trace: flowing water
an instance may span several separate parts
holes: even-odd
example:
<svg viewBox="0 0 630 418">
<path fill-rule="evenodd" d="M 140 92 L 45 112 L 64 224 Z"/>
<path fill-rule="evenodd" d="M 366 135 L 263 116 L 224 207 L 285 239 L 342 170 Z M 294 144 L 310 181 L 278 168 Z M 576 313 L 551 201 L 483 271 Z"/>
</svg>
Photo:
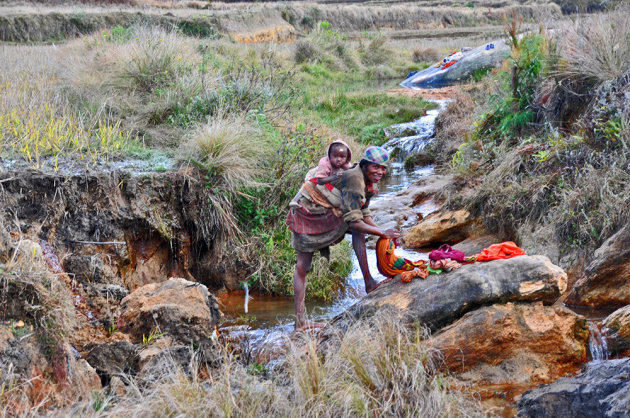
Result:
<svg viewBox="0 0 630 418">
<path fill-rule="evenodd" d="M 260 346 L 263 342 L 267 345 L 273 345 L 274 341 L 279 341 L 287 334 L 293 331 L 294 313 L 294 302 L 292 297 L 283 297 L 253 294 L 240 291 L 225 294 L 219 297 L 220 309 L 225 314 L 224 331 L 242 340 L 246 336 L 247 344 L 253 347 Z M 426 115 L 413 122 L 392 126 L 394 132 L 411 132 L 415 134 L 404 137 L 394 137 L 384 145 L 390 152 L 397 149 L 399 158 L 421 150 L 433 138 L 435 117 L 446 106 L 446 101 L 438 101 L 438 108 L 428 111 Z M 319 322 L 327 322 L 348 308 L 365 295 L 364 282 L 355 256 L 353 256 L 353 268 L 351 273 L 346 279 L 343 292 L 337 299 L 330 303 L 315 302 L 307 302 L 306 306 L 309 319 Z M 379 183 L 380 193 L 372 199 L 372 202 L 390 198 L 397 193 L 404 190 L 413 183 L 432 174 L 433 166 L 420 167 L 413 170 L 405 170 L 401 160 L 390 164 L 390 174 Z M 378 275 L 375 250 L 368 248 L 368 264 L 373 275 L 378 281 L 385 278 Z M 419 253 L 400 248 L 395 251 L 400 256 L 411 259 L 428 259 L 427 254 Z M 426 216 L 433 209 L 428 207 L 422 215 Z M 247 314 L 244 308 L 247 299 Z"/>
<path fill-rule="evenodd" d="M 603 329 L 602 328 L 603 321 L 616 309 L 614 308 L 606 308 L 596 309 L 588 307 L 569 306 L 565 305 L 566 307 L 583 316 L 587 319 L 589 331 L 589 344 L 590 361 L 595 362 L 601 361 L 609 359 L 610 354 L 608 350 L 608 343 Z"/>
</svg>

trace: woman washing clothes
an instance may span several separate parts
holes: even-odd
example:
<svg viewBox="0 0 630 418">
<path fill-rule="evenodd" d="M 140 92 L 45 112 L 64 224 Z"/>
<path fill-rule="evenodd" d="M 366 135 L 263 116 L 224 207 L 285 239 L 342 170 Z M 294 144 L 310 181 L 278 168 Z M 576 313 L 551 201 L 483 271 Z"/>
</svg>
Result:
<svg viewBox="0 0 630 418">
<path fill-rule="evenodd" d="M 299 331 L 312 328 L 321 328 L 324 324 L 307 321 L 304 302 L 306 281 L 306 277 L 311 268 L 313 255 L 316 250 L 326 254 L 329 246 L 341 243 L 346 233 L 352 233 L 352 243 L 364 280 L 366 292 L 369 293 L 390 279 L 377 283 L 369 272 L 366 249 L 365 234 L 370 234 L 390 239 L 397 239 L 400 235 L 396 230 L 380 228 L 372 219 L 368 208 L 371 198 L 378 192 L 377 184 L 386 173 L 388 154 L 383 147 L 372 146 L 367 148 L 359 165 L 344 172 L 333 186 L 339 190 L 341 197 L 341 217 L 335 216 L 331 207 L 325 207 L 314 203 L 300 194 L 293 199 L 287 219 L 287 223 L 292 232 L 291 244 L 297 252 L 297 262 L 294 277 L 294 295 L 296 315 L 295 330 Z"/>
</svg>

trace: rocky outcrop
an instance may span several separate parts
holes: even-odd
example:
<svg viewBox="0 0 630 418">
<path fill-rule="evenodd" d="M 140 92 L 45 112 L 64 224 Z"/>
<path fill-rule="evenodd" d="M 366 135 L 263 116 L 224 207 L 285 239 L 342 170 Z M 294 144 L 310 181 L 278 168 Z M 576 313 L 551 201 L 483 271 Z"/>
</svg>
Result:
<svg viewBox="0 0 630 418">
<path fill-rule="evenodd" d="M 477 218 L 473 217 L 468 211 L 461 209 L 454 211 L 442 211 L 433 213 L 425 218 L 419 223 L 410 229 L 403 237 L 405 247 L 412 248 L 421 248 L 433 245 L 439 246 L 443 243 L 454 244 L 467 238 L 485 235 L 485 229 L 482 222 Z"/>
<path fill-rule="evenodd" d="M 583 277 L 576 282 L 566 301 L 567 305 L 588 306 L 622 306 L 630 304 L 630 224 L 627 224 L 620 230 L 606 241 L 593 255 L 593 261 L 589 264 Z"/>
<path fill-rule="evenodd" d="M 397 276 L 392 283 L 382 285 L 333 320 L 329 327 L 330 331 L 347 329 L 355 320 L 371 316 L 380 310 L 389 310 L 403 320 L 425 324 L 433 330 L 437 330 L 459 318 L 467 312 L 481 306 L 512 301 L 541 301 L 547 304 L 553 303 L 566 290 L 567 276 L 562 269 L 552 264 L 546 256 L 520 256 L 509 259 L 465 265 L 454 272 L 431 275 L 425 280 L 416 279 L 409 283 L 402 283 Z"/>
<path fill-rule="evenodd" d="M 605 319 L 602 325 L 603 335 L 606 339 L 607 343 L 607 347 L 611 355 L 630 356 L 630 305 L 628 305 L 614 312 Z"/>
<path fill-rule="evenodd" d="M 2 400 L 3 413 L 13 416 L 31 415 L 36 408 L 49 407 L 63 407 L 78 401 L 91 399 L 92 392 L 102 389 L 100 378 L 92 367 L 83 359 L 78 358 L 68 344 L 63 344 L 47 352 L 51 347 L 43 347 L 35 334 L 34 329 L 27 325 L 19 327 L 13 322 L 8 325 L 0 324 L 0 386 L 5 385 Z"/>
<path fill-rule="evenodd" d="M 630 359 L 621 359 L 589 363 L 581 373 L 574 377 L 560 379 L 553 383 L 526 392 L 519 401 L 519 415 L 529 417 L 589 416 L 594 418 L 601 417 L 627 417 L 630 410 Z"/>
<path fill-rule="evenodd" d="M 220 315 L 216 299 L 205 286 L 179 278 L 172 278 L 165 282 L 149 284 L 138 289 L 122 300 L 122 313 L 117 322 L 117 327 L 131 335 L 135 342 L 147 341 L 151 335 L 166 335 L 178 342 L 185 345 L 193 344 L 198 346 L 207 343 L 216 325 Z"/>
<path fill-rule="evenodd" d="M 508 43 L 505 39 L 500 39 L 482 45 L 473 49 L 467 49 L 444 58 L 447 61 L 442 61 L 414 74 L 402 82 L 401 85 L 408 88 L 421 87 L 429 87 L 433 85 L 438 86 L 464 80 L 471 76 L 475 71 L 494 68 L 501 67 L 510 54 L 510 47 Z"/>
<path fill-rule="evenodd" d="M 517 304 L 510 303 L 503 305 L 493 305 L 470 312 L 428 340 L 429 346 L 439 349 L 449 372 L 459 374 L 460 379 L 478 384 L 503 384 L 548 383 L 568 373 L 577 371 L 587 359 L 588 327 L 584 318 L 563 307 L 545 306 L 541 303 L 529 304 Z"/>
<path fill-rule="evenodd" d="M 109 343 L 97 344 L 92 347 L 88 347 L 90 351 L 86 358 L 89 364 L 96 369 L 96 371 L 108 381 L 111 377 L 125 373 L 131 372 L 137 370 L 137 358 L 138 348 L 125 339 L 114 343 Z"/>
</svg>

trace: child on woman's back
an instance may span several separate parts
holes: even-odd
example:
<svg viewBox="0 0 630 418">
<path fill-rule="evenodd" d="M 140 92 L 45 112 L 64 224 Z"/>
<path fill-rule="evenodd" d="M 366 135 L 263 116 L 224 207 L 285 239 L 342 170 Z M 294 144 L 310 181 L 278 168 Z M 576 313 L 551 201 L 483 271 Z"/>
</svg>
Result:
<svg viewBox="0 0 630 418">
<path fill-rule="evenodd" d="M 351 161 L 351 152 L 346 143 L 338 139 L 330 144 L 327 149 L 327 156 L 320 159 L 315 175 L 316 181 L 318 185 L 324 185 L 332 182 L 341 177 L 343 171 L 351 168 L 350 159 Z"/>
<path fill-rule="evenodd" d="M 339 208 L 341 204 L 341 195 L 338 189 L 334 186 L 345 170 L 351 168 L 351 151 L 347 144 L 341 140 L 336 140 L 329 145 L 327 149 L 327 156 L 320 159 L 318 166 L 310 170 L 306 177 L 305 182 L 299 192 L 290 204 L 291 207 L 298 207 L 309 213 L 317 214 L 332 208 L 333 214 L 337 217 L 341 217 L 341 212 Z M 305 200 L 301 201 L 302 196 Z"/>
</svg>

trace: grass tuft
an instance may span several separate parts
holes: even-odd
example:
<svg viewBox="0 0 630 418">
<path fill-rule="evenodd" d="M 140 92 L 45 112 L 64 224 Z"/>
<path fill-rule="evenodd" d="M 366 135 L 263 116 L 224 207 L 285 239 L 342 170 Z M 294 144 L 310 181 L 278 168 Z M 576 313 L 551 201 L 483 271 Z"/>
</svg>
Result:
<svg viewBox="0 0 630 418">
<path fill-rule="evenodd" d="M 198 416 L 335 416 L 341 417 L 383 415 L 405 416 L 411 414 L 430 417 L 453 416 L 467 417 L 481 415 L 479 403 L 462 393 L 450 390 L 451 379 L 437 372 L 438 353 L 427 348 L 423 340 L 425 333 L 422 329 L 407 329 L 393 319 L 381 316 L 367 323 L 358 323 L 325 352 L 321 351 L 318 340 L 308 335 L 288 343 L 290 353 L 286 361 L 264 375 L 248 373 L 248 368 L 226 349 L 219 348 L 222 359 L 219 365 L 211 366 L 194 357 L 188 366 L 179 365 L 166 357 L 155 375 L 154 385 L 145 387 L 131 383 L 134 389 L 121 398 L 99 397 L 100 414 L 110 416 L 146 414 L 157 415 Z M 83 405 L 78 405 L 72 410 L 86 412 L 95 403 L 91 400 Z"/>
<path fill-rule="evenodd" d="M 195 130 L 181 144 L 179 150 L 179 158 L 191 162 L 204 169 L 210 177 L 214 178 L 234 193 L 241 188 L 259 186 L 258 178 L 260 162 L 266 159 L 269 147 L 264 138 L 252 122 L 241 116 L 235 116 L 219 115 Z"/>
</svg>

